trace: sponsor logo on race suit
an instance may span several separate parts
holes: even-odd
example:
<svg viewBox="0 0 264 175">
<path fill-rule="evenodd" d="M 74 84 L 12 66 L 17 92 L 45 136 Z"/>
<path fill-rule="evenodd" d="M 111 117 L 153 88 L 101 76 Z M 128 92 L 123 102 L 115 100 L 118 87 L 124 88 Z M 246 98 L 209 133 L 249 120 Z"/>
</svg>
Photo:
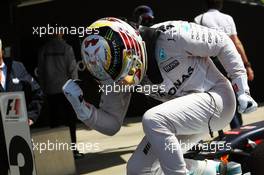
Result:
<svg viewBox="0 0 264 175">
<path fill-rule="evenodd" d="M 164 49 L 165 48 L 160 48 L 159 53 L 159 58 L 160 60 L 164 60 L 167 59 L 167 55 Z"/>
<path fill-rule="evenodd" d="M 179 61 L 175 60 L 169 63 L 169 64 L 164 66 L 163 69 L 167 74 L 169 72 L 178 66 L 180 64 Z"/>
<path fill-rule="evenodd" d="M 174 82 L 173 83 L 172 87 L 168 88 L 166 91 L 162 91 L 160 88 L 157 92 L 150 94 L 155 98 L 170 98 L 176 94 L 178 89 L 179 89 L 186 80 L 190 78 L 189 77 L 193 74 L 194 70 L 194 68 L 190 66 L 189 66 L 186 72 L 186 74 L 182 74 L 179 79 L 178 79 Z M 165 85 L 166 87 L 166 84 Z"/>
</svg>

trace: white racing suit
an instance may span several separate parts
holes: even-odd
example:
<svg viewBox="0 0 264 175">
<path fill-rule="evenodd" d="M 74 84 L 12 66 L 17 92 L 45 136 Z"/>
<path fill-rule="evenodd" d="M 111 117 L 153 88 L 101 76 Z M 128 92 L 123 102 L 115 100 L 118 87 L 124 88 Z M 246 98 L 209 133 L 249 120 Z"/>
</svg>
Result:
<svg viewBox="0 0 264 175">
<path fill-rule="evenodd" d="M 220 130 L 229 124 L 235 111 L 236 102 L 234 93 L 231 84 L 217 69 L 209 57 L 210 56 L 217 56 L 220 60 L 227 72 L 229 77 L 235 82 L 238 94 L 244 94 L 249 90 L 246 80 L 246 71 L 241 60 L 240 56 L 232 42 L 226 34 L 192 23 L 181 21 L 170 21 L 155 25 L 151 28 L 157 28 L 161 31 L 156 42 L 155 55 L 163 80 L 161 84 L 164 89 L 161 89 L 157 92 L 153 92 L 150 96 L 164 102 L 162 104 L 150 109 L 144 114 L 142 123 L 146 135 L 129 161 L 127 167 L 127 174 L 131 175 L 150 174 L 182 175 L 187 173 L 189 168 L 188 161 L 184 161 L 183 154 L 188 148 L 182 148 L 181 142 L 193 144 L 200 140 L 201 136 L 209 132 L 209 126 L 214 131 Z M 102 94 L 100 106 L 98 109 L 91 105 L 89 105 L 91 112 L 90 117 L 79 117 L 87 126 L 107 135 L 113 135 L 120 129 L 130 101 L 130 93 L 111 93 L 107 95 Z M 152 84 L 146 75 L 141 84 L 144 85 Z"/>
</svg>

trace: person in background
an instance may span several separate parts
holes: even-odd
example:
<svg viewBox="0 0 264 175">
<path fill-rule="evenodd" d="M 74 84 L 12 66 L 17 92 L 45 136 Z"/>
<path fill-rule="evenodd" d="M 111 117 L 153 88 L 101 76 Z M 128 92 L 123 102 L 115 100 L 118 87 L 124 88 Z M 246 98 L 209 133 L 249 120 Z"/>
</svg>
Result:
<svg viewBox="0 0 264 175">
<path fill-rule="evenodd" d="M 38 73 L 40 85 L 42 88 L 46 97 L 49 110 L 49 119 L 50 127 L 53 128 L 65 125 L 69 127 L 70 131 L 71 138 L 72 144 L 76 144 L 76 115 L 73 110 L 70 104 L 64 96 L 62 91 L 62 87 L 69 78 L 78 79 L 78 72 L 75 58 L 74 53 L 72 48 L 63 38 L 63 34 L 57 33 L 52 35 L 50 40 L 40 49 L 38 60 Z M 83 156 L 77 149 L 73 151 L 75 158 L 79 158 Z"/>
<path fill-rule="evenodd" d="M 137 25 L 141 25 L 144 26 L 149 27 L 154 24 L 154 19 L 155 19 L 153 10 L 148 6 L 144 5 L 141 5 L 137 7 L 134 10 L 133 15 L 134 21 L 135 21 Z"/>
<path fill-rule="evenodd" d="M 245 51 L 243 45 L 238 36 L 235 23 L 233 19 L 230 15 L 220 12 L 223 6 L 223 0 L 206 0 L 208 9 L 208 11 L 195 17 L 194 21 L 198 24 L 224 32 L 229 36 L 235 45 L 237 50 L 241 56 L 243 62 L 247 72 L 248 79 L 249 81 L 253 81 L 254 77 L 254 72 L 249 61 Z M 230 126 L 232 129 L 240 127 L 243 123 L 241 115 L 236 110 L 236 112 L 233 119 L 230 124 Z M 226 75 L 226 73 L 223 67 L 217 58 L 213 58 L 214 62 L 220 71 L 225 75 Z"/>
<path fill-rule="evenodd" d="M 0 93 L 7 92 L 11 92 L 24 91 L 26 101 L 28 117 L 28 122 L 29 126 L 33 125 L 37 120 L 40 114 L 41 109 L 43 102 L 43 93 L 40 87 L 33 77 L 28 73 L 24 66 L 22 62 L 15 61 L 11 58 L 4 58 L 3 54 L 2 45 L 2 41 L 0 38 Z M 8 160 L 7 155 L 4 150 L 5 150 L 5 145 L 0 142 L 0 166 L 1 174 L 7 174 L 8 168 Z M 3 131 L 2 124 L 0 124 L 0 137 L 3 138 Z"/>
<path fill-rule="evenodd" d="M 9 92 L 24 91 L 27 105 L 28 115 L 28 122 L 30 126 L 36 122 L 39 116 L 43 102 L 43 93 L 39 85 L 35 80 L 27 71 L 22 62 L 15 61 L 11 58 L 4 58 L 3 53 L 2 46 L 2 42 L 0 38 L 0 82 L 1 80 L 0 88 L 0 92 Z"/>
</svg>

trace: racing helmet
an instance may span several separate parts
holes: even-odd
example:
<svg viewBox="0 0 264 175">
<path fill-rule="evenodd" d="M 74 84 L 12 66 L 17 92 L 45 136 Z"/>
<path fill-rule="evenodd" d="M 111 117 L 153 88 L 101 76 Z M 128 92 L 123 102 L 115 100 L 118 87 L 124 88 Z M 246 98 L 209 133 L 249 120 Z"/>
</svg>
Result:
<svg viewBox="0 0 264 175">
<path fill-rule="evenodd" d="M 83 41 L 81 47 L 81 52 L 83 60 L 90 73 L 93 75 L 96 80 L 102 84 L 124 83 L 130 85 L 135 85 L 139 84 L 146 72 L 147 66 L 146 62 L 147 58 L 145 44 L 140 35 L 138 31 L 137 31 L 125 22 L 119 19 L 111 17 L 106 17 L 108 18 L 103 18 L 96 21 L 89 26 L 89 29 L 96 31 L 86 37 Z"/>
</svg>

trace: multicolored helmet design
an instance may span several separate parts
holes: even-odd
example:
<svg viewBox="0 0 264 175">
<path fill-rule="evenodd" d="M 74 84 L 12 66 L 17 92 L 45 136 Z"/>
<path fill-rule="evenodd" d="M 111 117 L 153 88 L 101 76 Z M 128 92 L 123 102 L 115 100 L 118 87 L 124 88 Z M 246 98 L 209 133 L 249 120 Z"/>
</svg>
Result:
<svg viewBox="0 0 264 175">
<path fill-rule="evenodd" d="M 146 65 L 147 56 L 144 42 L 139 34 L 135 29 L 125 22 L 119 19 L 111 17 L 106 17 L 108 18 L 103 18 L 96 21 L 88 27 L 99 32 L 96 34 L 90 34 L 83 40 L 81 48 L 82 54 L 83 59 L 87 67 L 90 72 L 99 82 L 103 84 L 120 83 L 124 83 L 131 85 L 135 85 L 139 84 L 145 74 L 146 70 Z"/>
</svg>

